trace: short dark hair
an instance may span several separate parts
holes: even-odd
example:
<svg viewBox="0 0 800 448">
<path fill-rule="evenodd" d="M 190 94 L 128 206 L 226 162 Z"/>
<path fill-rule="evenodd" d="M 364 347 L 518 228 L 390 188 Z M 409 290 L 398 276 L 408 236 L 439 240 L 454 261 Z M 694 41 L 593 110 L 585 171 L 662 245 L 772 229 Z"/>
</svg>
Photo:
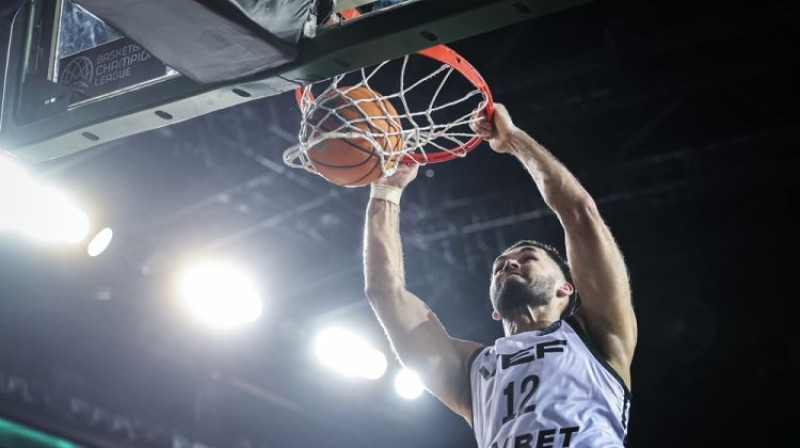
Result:
<svg viewBox="0 0 800 448">
<path fill-rule="evenodd" d="M 574 286 L 570 267 L 567 261 L 556 248 L 548 244 L 533 240 L 520 240 L 506 249 L 503 253 L 522 247 L 535 247 L 545 251 L 552 260 L 555 261 L 567 281 Z M 573 289 L 573 293 L 570 295 L 568 304 L 561 314 L 561 318 L 565 318 L 571 316 L 580 304 L 580 300 L 578 297 L 577 290 Z"/>
</svg>

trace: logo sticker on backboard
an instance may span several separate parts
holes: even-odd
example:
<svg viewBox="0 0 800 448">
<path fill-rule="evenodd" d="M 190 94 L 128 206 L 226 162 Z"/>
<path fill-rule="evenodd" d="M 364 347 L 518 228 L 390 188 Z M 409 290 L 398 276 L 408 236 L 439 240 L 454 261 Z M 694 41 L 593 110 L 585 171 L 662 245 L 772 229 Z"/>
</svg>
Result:
<svg viewBox="0 0 800 448">
<path fill-rule="evenodd" d="M 89 57 L 80 56 L 69 61 L 69 63 L 62 69 L 60 83 L 66 85 L 73 89 L 85 91 L 90 87 L 93 79 L 94 71 L 94 65 Z"/>
<path fill-rule="evenodd" d="M 70 104 L 94 98 L 163 77 L 167 72 L 167 67 L 141 46 L 127 38 L 121 38 L 111 42 L 68 56 L 60 60 L 59 83 L 68 86 L 70 90 Z"/>
</svg>

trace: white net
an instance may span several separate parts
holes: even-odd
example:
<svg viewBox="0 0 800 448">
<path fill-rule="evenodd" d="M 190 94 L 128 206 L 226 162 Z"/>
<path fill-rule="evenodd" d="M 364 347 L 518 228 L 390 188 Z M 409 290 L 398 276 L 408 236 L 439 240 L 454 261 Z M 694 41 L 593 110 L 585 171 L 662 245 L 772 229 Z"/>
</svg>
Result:
<svg viewBox="0 0 800 448">
<path fill-rule="evenodd" d="M 359 70 L 334 77 L 322 86 L 318 83 L 304 86 L 299 94 L 302 118 L 299 134 L 299 143 L 284 151 L 284 162 L 290 166 L 317 173 L 309 157 L 309 150 L 326 146 L 326 141 L 332 139 L 346 139 L 359 142 L 357 146 L 371 148 L 371 153 L 380 157 L 383 175 L 388 176 L 396 170 L 398 161 L 402 158 L 422 164 L 433 163 L 463 157 L 480 142 L 480 138 L 473 132 L 470 125 L 480 117 L 479 113 L 489 102 L 488 95 L 459 74 L 453 66 L 414 53 L 394 61 L 386 61 L 372 68 Z M 384 73 L 392 73 L 392 64 L 399 64 L 400 78 L 395 75 L 388 82 Z M 314 90 L 321 88 L 321 92 L 315 95 Z"/>
</svg>

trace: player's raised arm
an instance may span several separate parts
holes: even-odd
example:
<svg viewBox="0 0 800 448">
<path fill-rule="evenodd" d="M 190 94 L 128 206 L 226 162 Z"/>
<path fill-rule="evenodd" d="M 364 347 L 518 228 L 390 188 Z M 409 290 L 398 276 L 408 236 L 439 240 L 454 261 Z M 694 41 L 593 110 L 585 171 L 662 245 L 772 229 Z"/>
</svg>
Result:
<svg viewBox="0 0 800 448">
<path fill-rule="evenodd" d="M 557 215 L 565 231 L 567 255 L 575 286 L 581 299 L 581 306 L 576 313 L 578 320 L 599 347 L 606 359 L 630 387 L 630 367 L 637 339 L 637 326 L 632 304 L 628 273 L 623 257 L 608 227 L 600 215 L 594 200 L 568 169 L 546 149 L 527 134 L 516 127 L 504 107 L 496 104 L 496 113 L 491 124 L 485 119 L 475 126 L 478 133 L 488 140 L 493 149 L 498 152 L 512 154 L 520 160 L 528 170 L 542 195 L 545 202 Z"/>
<path fill-rule="evenodd" d="M 421 300 L 405 288 L 404 265 L 399 226 L 399 198 L 403 188 L 416 177 L 418 166 L 401 165 L 393 176 L 382 179 L 372 185 L 372 192 L 367 210 L 364 246 L 364 261 L 366 294 L 401 363 L 419 374 L 428 390 L 450 408 L 471 423 L 470 387 L 467 362 L 471 354 L 480 347 L 478 343 L 451 338 L 430 308 Z"/>
</svg>

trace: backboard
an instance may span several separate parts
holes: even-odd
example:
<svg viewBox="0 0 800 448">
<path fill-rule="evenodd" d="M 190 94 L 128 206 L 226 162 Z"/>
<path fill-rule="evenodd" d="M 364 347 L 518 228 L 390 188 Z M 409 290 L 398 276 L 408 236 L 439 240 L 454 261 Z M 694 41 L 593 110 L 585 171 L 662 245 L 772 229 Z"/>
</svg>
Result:
<svg viewBox="0 0 800 448">
<path fill-rule="evenodd" d="M 161 127 L 257 99 L 292 91 L 299 86 L 399 57 L 436 45 L 463 39 L 588 2 L 588 0 L 369 0 L 307 1 L 306 23 L 297 42 L 276 43 L 287 56 L 284 63 L 258 72 L 211 82 L 200 82 L 172 68 L 153 55 L 152 49 L 121 33 L 81 5 L 84 0 L 28 0 L 16 15 L 12 24 L 3 88 L 3 99 L 0 120 L 0 148 L 27 163 L 36 163 L 64 156 L 130 135 Z M 362 16 L 352 19 L 344 12 L 357 7 Z M 241 17 L 224 12 L 230 20 L 242 22 Z M 254 21 L 242 25 L 253 29 Z M 155 6 L 169 3 L 152 1 Z"/>
</svg>

